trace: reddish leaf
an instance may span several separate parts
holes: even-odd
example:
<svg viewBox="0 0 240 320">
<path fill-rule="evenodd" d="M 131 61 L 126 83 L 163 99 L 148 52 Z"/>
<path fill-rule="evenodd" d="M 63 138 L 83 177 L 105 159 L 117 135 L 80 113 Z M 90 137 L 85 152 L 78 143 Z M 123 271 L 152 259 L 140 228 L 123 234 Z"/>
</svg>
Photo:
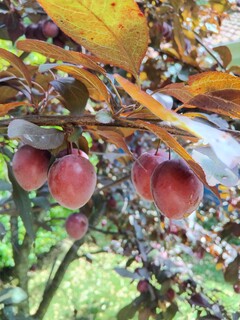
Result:
<svg viewBox="0 0 240 320">
<path fill-rule="evenodd" d="M 193 294 L 189 300 L 189 303 L 192 305 L 194 305 L 206 308 L 210 308 L 211 306 L 211 305 L 207 299 L 203 294 L 199 293 L 195 294 Z"/>
<path fill-rule="evenodd" d="M 3 116 L 7 114 L 8 112 L 8 111 L 20 106 L 26 105 L 30 106 L 31 104 L 26 102 L 22 102 L 16 101 L 18 102 L 13 102 L 4 104 L 0 104 L 0 116 Z"/>
<path fill-rule="evenodd" d="M 53 58 L 53 59 L 62 61 L 81 65 L 92 70 L 97 71 L 104 74 L 106 73 L 105 70 L 92 60 L 91 57 L 81 53 L 73 51 L 66 50 L 57 46 L 43 41 L 37 40 L 25 39 L 27 40 L 22 40 L 17 42 L 17 48 L 26 52 L 37 52 L 42 54 L 49 58 Z"/>
<path fill-rule="evenodd" d="M 0 48 L 0 57 L 1 57 L 6 60 L 20 72 L 23 77 L 26 81 L 30 88 L 32 86 L 31 81 L 31 77 L 27 67 L 25 65 L 20 58 L 15 55 L 12 53 L 4 49 Z"/>
<path fill-rule="evenodd" d="M 234 102 L 227 99 L 228 96 L 226 96 L 226 99 L 222 93 L 221 94 L 222 97 L 216 96 L 219 94 L 215 92 L 212 92 L 212 94 L 200 94 L 196 96 L 185 104 L 184 107 L 187 107 L 192 108 L 192 106 L 196 107 L 202 110 L 211 111 L 218 114 L 229 116 L 235 118 L 239 118 L 240 116 L 240 104 L 238 104 Z M 234 90 L 235 94 L 235 99 L 237 102 L 239 97 L 240 98 L 240 90 Z M 237 95 L 236 91 L 238 91 L 239 96 L 238 98 Z M 224 90 L 222 91 L 227 91 L 227 95 L 229 90 Z M 234 96 L 232 97 L 233 99 L 231 100 L 234 100 Z"/>
<path fill-rule="evenodd" d="M 223 63 L 224 68 L 226 68 L 232 60 L 232 55 L 230 49 L 226 46 L 219 46 L 212 49 L 214 50 L 214 51 L 218 53 Z"/>
<path fill-rule="evenodd" d="M 106 128 L 104 128 L 98 127 L 98 134 L 110 141 L 110 142 L 114 144 L 119 148 L 123 149 L 126 153 L 132 157 L 134 157 L 133 156 L 126 143 L 124 137 L 122 133 L 116 129 L 114 130 L 106 130 Z"/>
<path fill-rule="evenodd" d="M 96 55 L 101 61 L 118 66 L 130 72 L 136 77 L 138 73 L 141 62 L 147 49 L 148 39 L 148 30 L 145 16 L 139 9 L 135 1 L 129 0 L 111 0 L 91 1 L 91 3 L 81 0 L 67 0 L 63 1 L 55 0 L 37 0 L 47 13 L 64 32 L 77 42 Z"/>
<path fill-rule="evenodd" d="M 147 122 L 139 120 L 137 123 L 148 129 L 153 133 L 159 137 L 164 143 L 186 161 L 193 171 L 204 184 L 208 188 L 219 198 L 220 198 L 217 188 L 209 186 L 206 180 L 205 174 L 203 170 L 200 165 L 196 163 L 189 153 L 176 141 L 176 139 L 165 130 L 154 124 L 151 124 Z"/>
</svg>

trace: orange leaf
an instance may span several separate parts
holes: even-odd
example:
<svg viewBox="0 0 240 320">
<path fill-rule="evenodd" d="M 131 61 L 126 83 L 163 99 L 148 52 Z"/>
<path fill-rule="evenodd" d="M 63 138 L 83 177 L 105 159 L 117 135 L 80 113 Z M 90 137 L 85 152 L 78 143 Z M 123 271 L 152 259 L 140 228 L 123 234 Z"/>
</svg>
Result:
<svg viewBox="0 0 240 320">
<path fill-rule="evenodd" d="M 123 88 L 132 98 L 148 108 L 151 112 L 161 119 L 165 121 L 180 123 L 179 116 L 175 113 L 165 108 L 161 103 L 156 100 L 150 95 L 141 90 L 140 88 L 119 75 L 115 74 L 114 77 Z M 185 127 L 184 123 L 182 125 Z"/>
<path fill-rule="evenodd" d="M 112 64 L 122 68 L 130 72 L 136 77 L 138 73 L 141 62 L 147 49 L 148 41 L 148 30 L 145 16 L 139 9 L 134 0 L 100 0 L 96 1 L 76 0 L 67 0 L 63 1 L 55 0 L 37 0 L 47 13 L 64 32 L 77 42 L 96 55 L 102 62 Z"/>
<path fill-rule="evenodd" d="M 11 110 L 19 106 L 26 105 L 30 105 L 29 103 L 25 102 L 21 102 L 17 101 L 19 102 L 13 102 L 4 104 L 0 104 L 0 116 L 3 116 L 7 114 L 9 110 Z"/>
<path fill-rule="evenodd" d="M 191 156 L 177 141 L 177 140 L 164 129 L 154 124 L 151 124 L 147 122 L 140 120 L 136 121 L 136 122 L 144 127 L 149 130 L 160 138 L 167 146 L 173 150 L 181 157 L 186 161 L 198 178 L 202 181 L 204 185 L 208 188 L 219 198 L 220 198 L 218 191 L 219 190 L 215 187 L 209 186 L 206 180 L 205 174 L 203 170 L 199 164 L 195 162 L 193 158 Z"/>
<path fill-rule="evenodd" d="M 16 45 L 18 49 L 19 49 L 26 52 L 37 52 L 49 58 L 75 64 L 80 64 L 85 67 L 95 71 L 97 71 L 104 74 L 106 73 L 104 69 L 95 63 L 91 58 L 91 57 L 81 53 L 73 51 L 66 50 L 57 46 L 43 41 L 37 40 L 25 39 L 27 40 L 22 40 L 18 41 Z"/>
<path fill-rule="evenodd" d="M 83 69 L 76 66 L 60 65 L 59 66 L 55 66 L 54 68 L 62 71 L 67 73 L 71 75 L 75 78 L 83 83 L 87 88 L 89 92 L 89 95 L 95 100 L 101 101 L 105 100 L 105 101 L 109 102 L 110 98 L 110 97 L 105 85 L 103 83 L 99 78 L 86 70 Z"/>
<path fill-rule="evenodd" d="M 115 145 L 119 148 L 123 149 L 126 153 L 132 157 L 134 157 L 133 156 L 126 143 L 123 135 L 122 132 L 117 130 L 118 129 L 112 130 L 108 130 L 105 128 L 101 129 L 101 127 L 98 127 L 98 131 L 97 131 L 99 135 L 105 138 Z"/>
<path fill-rule="evenodd" d="M 6 60 L 20 72 L 23 77 L 26 81 L 30 88 L 32 86 L 31 79 L 31 77 L 27 68 L 20 58 L 15 55 L 12 53 L 4 49 L 0 48 L 0 57 L 1 57 Z"/>
<path fill-rule="evenodd" d="M 188 90 L 194 95 L 195 95 L 212 92 L 213 91 L 227 89 L 240 89 L 240 80 L 239 78 L 229 74 L 215 71 L 209 71 L 211 72 L 206 72 L 202 73 L 189 77 L 188 85 L 189 84 Z"/>
</svg>

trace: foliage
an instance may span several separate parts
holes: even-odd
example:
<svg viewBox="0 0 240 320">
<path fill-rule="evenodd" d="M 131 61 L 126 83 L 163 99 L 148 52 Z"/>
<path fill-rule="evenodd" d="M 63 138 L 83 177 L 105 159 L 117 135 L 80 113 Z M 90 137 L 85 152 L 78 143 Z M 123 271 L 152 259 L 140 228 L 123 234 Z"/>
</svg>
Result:
<svg viewBox="0 0 240 320">
<path fill-rule="evenodd" d="M 55 294 L 71 262 L 80 258 L 92 261 L 91 253 L 80 253 L 83 242 L 94 243 L 98 248 L 92 255 L 104 251 L 125 256 L 126 265 L 114 268 L 118 275 L 136 282 L 146 280 L 149 285 L 148 292 L 142 292 L 117 313 L 117 319 L 131 319 L 136 315 L 141 319 L 173 319 L 183 303 L 188 304 L 197 319 L 236 319 L 239 315 L 237 311 L 227 310 L 206 286 L 198 281 L 188 261 L 194 257 L 201 260 L 207 252 L 213 257 L 218 270 L 222 270 L 225 280 L 232 285 L 236 293 L 240 292 L 239 266 L 239 207 L 238 170 L 240 150 L 238 125 L 239 117 L 240 85 L 238 66 L 229 68 L 231 55 L 227 47 L 222 46 L 211 50 L 204 43 L 204 37 L 219 29 L 221 22 L 231 5 L 229 1 L 197 1 L 187 0 L 145 1 L 121 0 L 89 1 L 79 0 L 59 2 L 55 0 L 23 1 L 19 3 L 6 0 L 0 3 L 1 39 L 0 107 L 1 149 L 0 194 L 1 216 L 0 233 L 1 269 L 0 316 L 4 319 L 43 319 Z M 85 238 L 71 243 L 67 251 L 61 247 L 62 241 L 68 235 L 63 231 L 65 219 L 74 211 L 60 207 L 50 195 L 46 183 L 38 190 L 27 193 L 17 184 L 11 169 L 11 160 L 19 142 L 49 150 L 53 161 L 61 151 L 75 147 L 87 153 L 97 170 L 98 182 L 93 198 L 80 210 L 90 219 L 89 232 Z M 145 150 L 160 148 L 172 150 L 172 157 L 181 156 L 205 185 L 205 197 L 199 209 L 187 219 L 176 221 L 167 219 L 149 202 L 142 200 L 136 194 L 130 181 L 131 162 Z M 27 295 L 31 295 L 28 272 L 45 266 L 48 259 L 53 265 L 43 293 L 39 297 L 40 302 L 31 315 Z M 96 237 L 97 233 L 108 234 L 109 244 Z M 55 263 L 60 251 L 65 251 L 57 268 Z M 211 63 L 206 59 L 207 54 L 211 55 Z"/>
</svg>

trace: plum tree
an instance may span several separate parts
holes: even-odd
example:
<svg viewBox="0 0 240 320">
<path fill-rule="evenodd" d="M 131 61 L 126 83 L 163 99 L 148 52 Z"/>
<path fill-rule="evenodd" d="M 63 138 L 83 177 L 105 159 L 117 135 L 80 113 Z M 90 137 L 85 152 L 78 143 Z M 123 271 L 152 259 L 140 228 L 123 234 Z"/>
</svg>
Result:
<svg viewBox="0 0 240 320">
<path fill-rule="evenodd" d="M 81 207 L 88 202 L 92 195 L 94 191 L 96 184 L 97 179 L 96 174 L 94 167 L 89 160 L 79 155 L 70 154 L 56 160 L 50 168 L 48 175 L 48 180 L 49 190 L 51 194 L 59 204 L 67 208 L 75 210 Z"/>
<path fill-rule="evenodd" d="M 49 165 L 51 154 L 46 150 L 40 150 L 32 147 L 28 145 L 23 145 L 25 146 L 20 147 L 13 157 L 12 163 L 12 167 L 14 175 L 16 179 L 19 184 L 24 190 L 29 191 L 35 190 L 39 188 L 46 182 L 47 178 L 47 173 Z"/>
<path fill-rule="evenodd" d="M 164 151 L 163 150 L 156 152 L 155 150 L 151 150 L 151 151 L 143 153 L 138 159 L 139 160 L 135 161 L 132 167 L 131 174 L 131 178 L 134 186 L 138 194 L 143 198 L 150 201 L 153 201 L 153 198 L 151 190 L 150 181 L 152 173 L 159 164 L 168 159 L 168 154 Z"/>
<path fill-rule="evenodd" d="M 180 219 L 189 215 L 197 208 L 203 196 L 203 184 L 183 160 L 170 160 L 162 163 L 155 169 L 151 178 L 151 188 L 155 204 L 163 214 L 169 218 L 176 219 Z"/>
<path fill-rule="evenodd" d="M 65 228 L 69 236 L 77 240 L 83 238 L 86 233 L 88 229 L 88 225 L 89 225 L 88 219 L 84 214 L 80 213 L 73 213 L 66 219 Z"/>
</svg>

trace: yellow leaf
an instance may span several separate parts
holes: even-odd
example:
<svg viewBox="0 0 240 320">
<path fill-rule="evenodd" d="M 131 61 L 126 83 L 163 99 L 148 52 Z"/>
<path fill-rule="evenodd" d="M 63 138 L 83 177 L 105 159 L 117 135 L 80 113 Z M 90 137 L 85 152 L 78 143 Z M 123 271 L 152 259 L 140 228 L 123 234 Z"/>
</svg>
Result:
<svg viewBox="0 0 240 320">
<path fill-rule="evenodd" d="M 63 1 L 55 0 L 37 0 L 48 14 L 62 30 L 74 40 L 96 55 L 102 62 L 115 65 L 124 69 L 130 72 L 136 77 L 138 73 L 141 62 L 147 49 L 148 41 L 148 29 L 145 17 L 138 7 L 134 0 L 67 0 Z"/>
<path fill-rule="evenodd" d="M 81 53 L 73 51 L 66 50 L 55 45 L 42 41 L 38 40 L 26 39 L 27 40 L 22 40 L 18 41 L 16 45 L 18 49 L 19 49 L 26 52 L 37 52 L 49 58 L 53 58 L 53 59 L 71 63 L 76 64 L 80 64 L 85 67 L 95 71 L 97 71 L 104 74 L 106 73 L 104 69 L 91 59 L 91 57 Z"/>
<path fill-rule="evenodd" d="M 106 88 L 106 87 L 100 79 L 96 76 L 86 70 L 83 69 L 76 66 L 61 65 L 53 67 L 56 69 L 67 73 L 71 75 L 75 78 L 83 83 L 87 88 L 89 92 L 90 97 L 98 101 L 104 101 L 109 102 L 110 98 L 110 97 Z"/>
<path fill-rule="evenodd" d="M 240 89 L 240 80 L 239 78 L 229 74 L 216 71 L 209 71 L 211 72 L 206 72 L 195 75 L 190 77 L 188 83 L 189 85 L 188 90 L 194 95 L 195 95 L 212 92 L 213 91 L 227 89 Z"/>
</svg>

